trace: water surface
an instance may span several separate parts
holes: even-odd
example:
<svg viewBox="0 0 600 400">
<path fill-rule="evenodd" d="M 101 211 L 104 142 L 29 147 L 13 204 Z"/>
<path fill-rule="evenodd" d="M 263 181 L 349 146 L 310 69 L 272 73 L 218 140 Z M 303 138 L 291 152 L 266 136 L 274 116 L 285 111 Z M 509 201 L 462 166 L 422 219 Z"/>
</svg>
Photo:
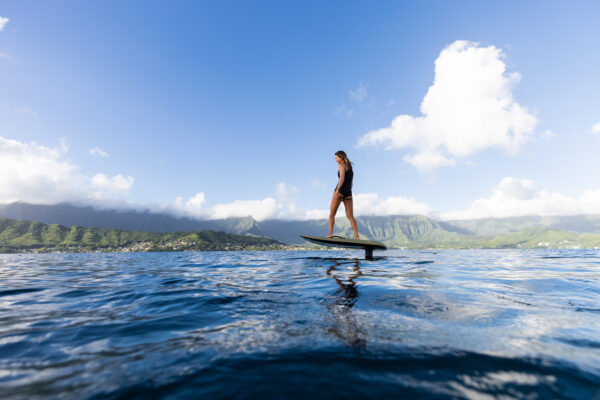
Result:
<svg viewBox="0 0 600 400">
<path fill-rule="evenodd" d="M 381 252 L 376 260 L 362 260 L 360 251 L 31 254 L 0 255 L 0 398 L 252 398 L 268 396 L 279 398 L 372 398 L 408 396 L 427 398 L 600 398 L 600 252 L 596 250 L 522 250 L 398 251 Z"/>
</svg>

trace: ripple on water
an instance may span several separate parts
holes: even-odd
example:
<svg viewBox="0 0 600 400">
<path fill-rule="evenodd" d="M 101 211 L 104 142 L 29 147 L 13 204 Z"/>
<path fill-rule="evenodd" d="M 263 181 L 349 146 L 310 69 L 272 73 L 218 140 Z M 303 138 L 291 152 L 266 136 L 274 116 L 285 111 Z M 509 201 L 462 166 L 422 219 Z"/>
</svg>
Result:
<svg viewBox="0 0 600 400">
<path fill-rule="evenodd" d="M 361 251 L 154 253 L 0 255 L 0 397 L 5 398 L 66 397 L 77 398 L 218 397 L 222 398 L 289 397 L 393 397 L 473 398 L 489 396 L 512 398 L 593 398 L 600 395 L 600 308 L 600 252 L 591 250 L 542 251 L 453 250 L 445 251 L 389 251 L 379 253 L 375 260 L 363 260 Z"/>
</svg>

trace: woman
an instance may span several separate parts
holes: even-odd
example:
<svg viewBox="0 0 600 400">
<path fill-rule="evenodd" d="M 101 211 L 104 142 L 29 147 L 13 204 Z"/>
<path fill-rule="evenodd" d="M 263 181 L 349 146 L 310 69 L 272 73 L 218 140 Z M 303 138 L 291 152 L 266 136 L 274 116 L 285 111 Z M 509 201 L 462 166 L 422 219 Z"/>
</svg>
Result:
<svg viewBox="0 0 600 400">
<path fill-rule="evenodd" d="M 349 160 L 345 152 L 341 150 L 335 153 L 335 159 L 338 164 L 338 174 L 339 180 L 334 192 L 330 207 L 329 224 L 329 237 L 333 237 L 333 230 L 335 222 L 335 218 L 339 205 L 343 201 L 345 208 L 346 214 L 353 230 L 355 239 L 359 239 L 358 231 L 356 221 L 353 215 L 353 204 L 352 195 L 353 173 L 352 164 Z"/>
</svg>

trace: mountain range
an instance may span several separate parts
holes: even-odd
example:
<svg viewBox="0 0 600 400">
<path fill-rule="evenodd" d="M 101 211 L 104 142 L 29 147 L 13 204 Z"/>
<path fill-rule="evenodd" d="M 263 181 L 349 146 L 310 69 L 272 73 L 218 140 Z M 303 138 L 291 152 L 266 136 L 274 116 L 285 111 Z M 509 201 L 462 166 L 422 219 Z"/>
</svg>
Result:
<svg viewBox="0 0 600 400">
<path fill-rule="evenodd" d="M 71 226 L 70 227 L 56 224 L 45 224 L 38 222 L 0 218 L 0 253 L 25 252 L 57 252 L 106 251 L 175 251 L 194 250 L 198 251 L 221 250 L 276 250 L 286 248 L 282 243 L 267 238 L 248 235 L 237 235 L 207 230 L 186 232 L 143 232 L 91 227 Z"/>
<path fill-rule="evenodd" d="M 395 215 L 391 216 L 359 216 L 357 221 L 361 238 L 381 241 L 391 247 L 398 248 L 541 247 L 600 247 L 600 215 L 557 216 L 553 217 L 534 216 L 446 221 L 439 221 L 420 215 Z M 0 206 L 0 217 L 21 220 L 37 221 L 42 223 L 148 232 L 173 232 L 206 230 L 219 231 L 231 234 L 261 236 L 289 244 L 306 244 L 299 234 L 327 235 L 327 220 L 271 220 L 257 221 L 250 217 L 234 218 L 215 220 L 200 220 L 187 217 L 178 217 L 170 214 L 131 210 L 106 210 L 72 204 L 38 205 L 18 202 Z M 345 217 L 336 220 L 335 234 L 352 238 L 350 225 Z"/>
</svg>

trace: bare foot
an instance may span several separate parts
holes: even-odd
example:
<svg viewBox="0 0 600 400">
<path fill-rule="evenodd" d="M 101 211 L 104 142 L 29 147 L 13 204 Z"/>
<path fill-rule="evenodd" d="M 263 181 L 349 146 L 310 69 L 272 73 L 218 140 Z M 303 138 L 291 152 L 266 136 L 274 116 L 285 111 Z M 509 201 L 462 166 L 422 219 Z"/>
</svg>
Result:
<svg viewBox="0 0 600 400">
<path fill-rule="evenodd" d="M 330 234 L 326 237 L 328 238 L 332 238 L 333 236 L 333 234 Z"/>
</svg>

